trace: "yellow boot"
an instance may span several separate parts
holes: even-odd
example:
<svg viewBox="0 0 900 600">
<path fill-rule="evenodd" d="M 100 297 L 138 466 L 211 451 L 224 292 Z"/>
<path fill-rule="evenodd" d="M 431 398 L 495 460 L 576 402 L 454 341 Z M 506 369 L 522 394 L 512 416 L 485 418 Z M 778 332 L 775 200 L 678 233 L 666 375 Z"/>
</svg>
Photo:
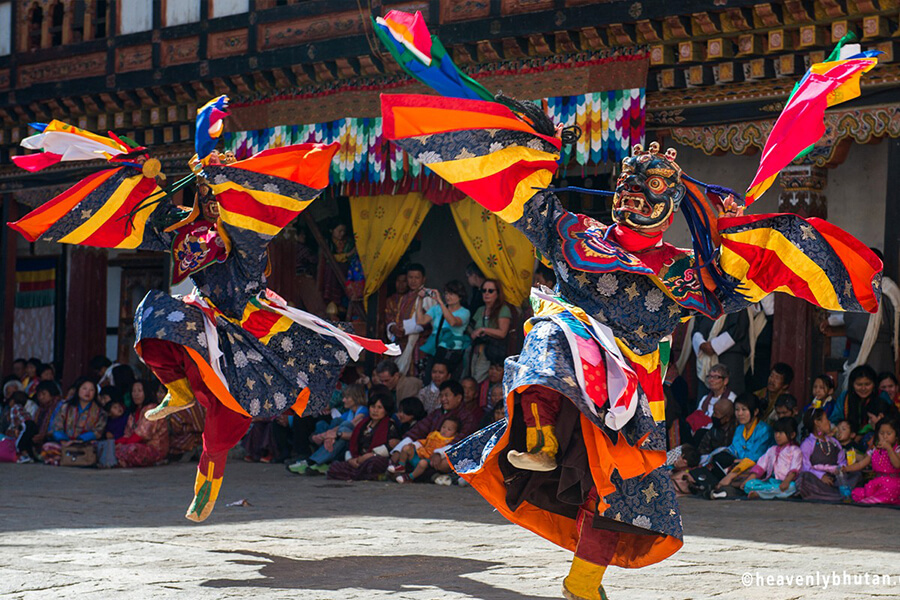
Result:
<svg viewBox="0 0 900 600">
<path fill-rule="evenodd" d="M 510 463 L 516 468 L 525 470 L 545 472 L 552 471 L 557 467 L 556 456 L 559 446 L 555 433 L 555 428 L 551 424 L 541 427 L 528 427 L 526 431 L 526 444 L 528 452 L 509 451 L 507 457 Z"/>
<path fill-rule="evenodd" d="M 217 478 L 213 478 L 215 463 L 209 461 L 206 475 L 204 475 L 199 468 L 195 479 L 194 498 L 185 516 L 188 519 L 197 522 L 202 522 L 211 514 L 216 502 L 222 482 L 222 477 Z"/>
<path fill-rule="evenodd" d="M 154 421 L 162 419 L 175 412 L 189 408 L 195 404 L 196 400 L 187 378 L 184 378 L 165 384 L 168 393 L 160 404 L 146 413 L 145 418 L 150 421 Z"/>
<path fill-rule="evenodd" d="M 606 566 L 596 565 L 574 556 L 569 574 L 563 581 L 563 595 L 566 600 L 608 600 L 607 596 L 601 582 L 606 569 Z"/>
</svg>

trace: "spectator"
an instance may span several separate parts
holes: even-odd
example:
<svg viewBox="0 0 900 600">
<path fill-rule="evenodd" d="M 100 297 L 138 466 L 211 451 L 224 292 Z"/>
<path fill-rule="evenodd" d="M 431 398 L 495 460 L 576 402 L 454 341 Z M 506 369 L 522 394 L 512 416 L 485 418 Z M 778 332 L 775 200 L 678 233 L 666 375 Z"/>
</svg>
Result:
<svg viewBox="0 0 900 600">
<path fill-rule="evenodd" d="M 480 387 L 478 383 L 474 378 L 468 376 L 463 378 L 460 382 L 464 391 L 464 404 L 468 405 L 477 400 L 481 405 L 480 392 Z"/>
<path fill-rule="evenodd" d="M 38 404 L 38 410 L 35 416 L 36 431 L 33 440 L 35 448 L 41 448 L 45 442 L 49 441 L 48 432 L 57 412 L 61 408 L 60 391 L 58 385 L 52 381 L 43 381 L 38 384 L 35 396 Z"/>
<path fill-rule="evenodd" d="M 107 421 L 105 430 L 102 438 L 108 440 L 117 440 L 124 437 L 127 425 L 130 417 L 125 408 L 124 403 L 120 398 L 116 397 L 107 401 L 104 405 L 104 410 L 107 415 Z"/>
<path fill-rule="evenodd" d="M 750 470 L 772 444 L 772 431 L 767 423 L 760 421 L 759 399 L 754 395 L 745 392 L 736 398 L 734 405 L 735 418 L 738 424 L 731 444 L 726 452 L 716 456 L 715 464 L 726 474 L 719 482 L 715 489 L 727 491 L 726 497 L 734 497 L 739 495 L 737 489 L 746 479 Z"/>
<path fill-rule="evenodd" d="M 417 395 L 424 407 L 426 414 L 438 408 L 440 404 L 438 400 L 439 391 L 439 386 L 451 378 L 449 365 L 442 359 L 436 359 L 432 362 L 431 371 L 431 382 L 420 390 Z"/>
<path fill-rule="evenodd" d="M 893 404 L 881 395 L 879 395 L 868 402 L 866 406 L 867 424 L 860 431 L 863 435 L 861 441 L 867 449 L 875 446 L 875 429 L 878 423 L 884 418 L 896 416 L 896 410 Z"/>
<path fill-rule="evenodd" d="M 406 444 L 416 444 L 415 440 L 424 439 L 430 433 L 439 429 L 445 417 L 455 417 L 459 419 L 462 425 L 454 442 L 466 437 L 475 431 L 478 423 L 470 412 L 466 411 L 463 405 L 463 390 L 460 383 L 453 381 L 447 381 L 440 386 L 440 394 L 441 408 L 434 410 L 414 427 L 410 429 L 391 454 L 391 464 L 398 464 L 400 452 Z M 444 455 L 435 453 L 429 462 L 432 468 L 438 473 L 448 473 L 450 469 L 449 463 Z"/>
<path fill-rule="evenodd" d="M 794 376 L 793 368 L 785 363 L 776 363 L 771 368 L 767 382 L 767 387 L 757 391 L 754 394 L 763 401 L 761 404 L 761 419 L 768 422 L 775 409 L 775 402 L 780 395 L 787 392 L 789 387 L 793 380 Z"/>
<path fill-rule="evenodd" d="M 481 290 L 482 286 L 486 280 L 485 276 L 475 262 L 470 262 L 467 266 L 465 270 L 466 279 L 467 283 L 472 289 L 467 307 L 470 311 L 474 312 L 484 305 L 484 301 Z"/>
<path fill-rule="evenodd" d="M 876 389 L 876 380 L 877 376 L 874 370 L 867 365 L 860 365 L 852 370 L 849 375 L 849 388 L 840 395 L 829 417 L 832 423 L 837 423 L 843 419 L 847 419 L 857 435 L 861 435 L 860 430 L 867 424 L 866 409 L 866 404 L 871 400 L 879 395 Z"/>
<path fill-rule="evenodd" d="M 426 339 L 424 328 L 416 323 L 416 315 L 420 305 L 426 312 L 436 301 L 430 297 L 420 297 L 418 292 L 424 288 L 426 280 L 425 267 L 414 262 L 407 267 L 406 273 L 409 290 L 400 297 L 396 318 L 387 324 L 386 328 L 388 340 L 397 342 L 403 351 L 396 363 L 402 375 L 416 375 L 415 367 L 421 360 L 419 349 Z"/>
<path fill-rule="evenodd" d="M 403 376 L 397 364 L 392 359 L 385 359 L 376 365 L 373 379 L 375 383 L 386 386 L 394 395 L 394 399 L 412 396 L 416 396 L 423 386 L 420 379 L 410 376 Z"/>
<path fill-rule="evenodd" d="M 345 384 L 342 389 L 342 402 L 344 411 L 329 422 L 319 420 L 311 440 L 318 447 L 308 458 L 299 460 L 287 468 L 292 472 L 302 474 L 315 472 L 322 474 L 328 470 L 328 464 L 342 456 L 347 449 L 347 445 L 357 425 L 370 415 L 364 387 L 357 384 Z M 373 391 L 370 397 L 390 392 L 382 388 L 379 392 Z"/>
<path fill-rule="evenodd" d="M 773 426 L 775 445 L 770 447 L 750 471 L 750 475 L 743 485 L 744 491 L 751 497 L 758 497 L 763 499 L 786 498 L 796 493 L 796 485 L 795 480 L 802 466 L 802 453 L 796 441 L 796 423 L 793 418 L 785 417 L 777 420 Z"/>
<path fill-rule="evenodd" d="M 842 471 L 849 473 L 860 471 L 870 465 L 877 476 L 861 488 L 857 488 L 852 491 L 852 498 L 854 502 L 865 504 L 879 504 L 900 505 L 900 445 L 898 437 L 900 433 L 900 421 L 895 418 L 888 418 L 879 422 L 876 429 L 877 441 L 875 449 L 869 450 L 867 454 L 854 464 L 843 467 Z"/>
<path fill-rule="evenodd" d="M 348 228 L 345 223 L 339 222 L 332 228 L 330 237 L 327 241 L 327 251 L 324 247 L 320 252 L 317 279 L 319 283 L 319 291 L 325 303 L 333 302 L 340 307 L 344 302 L 346 295 L 345 285 L 351 260 L 357 254 L 352 235 L 348 235 Z M 331 252 L 341 274 L 336 273 L 326 257 L 327 252 Z"/>
<path fill-rule="evenodd" d="M 800 497 L 804 499 L 836 501 L 841 499 L 838 480 L 838 472 L 847 465 L 845 453 L 839 441 L 831 435 L 831 424 L 824 408 L 815 408 L 805 413 L 805 428 L 812 433 L 801 442 L 802 466 L 797 482 L 797 490 Z"/>
<path fill-rule="evenodd" d="M 125 436 L 116 442 L 115 452 L 119 466 L 128 468 L 153 466 L 166 458 L 169 448 L 168 427 L 165 420 L 150 421 L 145 418 L 146 413 L 156 406 L 157 383 L 147 380 L 141 380 L 133 382 L 130 394 L 134 409 L 126 426 Z M 115 377 L 119 379 L 118 372 Z"/>
<path fill-rule="evenodd" d="M 30 401 L 24 391 L 17 391 L 12 394 L 9 403 L 9 424 L 5 434 L 15 440 L 17 452 L 19 456 L 18 463 L 24 463 L 31 462 L 36 459 L 33 449 L 32 440 L 37 428 L 34 422 L 33 417 L 25 405 Z"/>
<path fill-rule="evenodd" d="M 802 425 L 800 421 L 798 403 L 796 397 L 788 393 L 784 393 L 779 396 L 776 401 L 775 410 L 773 414 L 775 418 L 770 418 L 769 423 L 774 425 L 774 421 L 781 418 L 790 418 L 794 419 L 797 430 L 797 436 L 799 440 L 805 438 L 807 432 L 803 430 Z"/>
<path fill-rule="evenodd" d="M 828 415 L 833 409 L 834 399 L 833 397 L 835 385 L 833 380 L 828 374 L 820 374 L 814 379 L 812 391 L 813 391 L 813 397 L 806 410 L 813 410 L 821 407 Z"/>
<path fill-rule="evenodd" d="M 893 373 L 888 372 L 884 372 L 878 375 L 878 385 L 879 391 L 887 396 L 898 410 L 900 410 L 900 385 L 897 378 Z"/>
<path fill-rule="evenodd" d="M 459 419 L 452 417 L 445 417 L 438 431 L 431 432 L 425 439 L 417 440 L 415 444 L 407 444 L 400 453 L 398 463 L 394 465 L 389 465 L 387 469 L 395 475 L 397 483 L 410 483 L 425 472 L 429 466 L 429 462 L 435 451 L 450 445 L 457 435 L 461 426 Z"/>
<path fill-rule="evenodd" d="M 376 479 L 384 473 L 389 463 L 388 457 L 392 448 L 398 444 L 399 434 L 395 421 L 391 418 L 395 405 L 393 398 L 387 392 L 375 392 L 370 399 L 368 408 L 369 414 L 355 427 L 350 436 L 348 452 L 350 456 L 347 460 L 332 463 L 327 471 L 327 478 L 346 481 Z"/>
<path fill-rule="evenodd" d="M 400 303 L 402 298 L 409 290 L 406 273 L 397 273 L 394 279 L 394 287 L 395 293 L 388 297 L 385 304 L 384 317 L 384 323 L 388 324 L 393 323 L 397 323 L 398 316 L 400 311 Z"/>
<path fill-rule="evenodd" d="M 408 397 L 401 401 L 395 417 L 398 424 L 398 431 L 401 437 L 405 436 L 408 431 L 420 421 L 427 416 L 428 412 L 426 411 L 422 402 L 418 397 Z"/>
<path fill-rule="evenodd" d="M 47 363 L 49 364 L 43 364 L 39 372 L 39 379 L 42 381 L 49 381 L 56 382 L 56 371 L 54 365 Z"/>
<path fill-rule="evenodd" d="M 722 364 L 717 364 L 710 368 L 706 378 L 708 393 L 701 399 L 698 409 L 685 418 L 691 429 L 694 445 L 700 446 L 706 431 L 712 427 L 712 420 L 715 404 L 724 399 L 733 402 L 737 396 L 729 388 L 730 379 L 728 368 Z"/>
<path fill-rule="evenodd" d="M 726 447 L 732 443 L 736 428 L 734 416 L 734 405 L 730 399 L 723 399 L 714 406 L 711 426 L 702 438 L 698 446 L 698 451 L 703 455 L 709 455 L 719 448 Z"/>
<path fill-rule="evenodd" d="M 666 465 L 671 468 L 670 476 L 677 495 L 683 496 L 690 495 L 689 482 L 690 484 L 689 475 L 690 470 L 698 467 L 700 463 L 701 457 L 700 452 L 692 445 L 686 443 L 671 450 L 667 454 Z"/>
<path fill-rule="evenodd" d="M 417 308 L 416 319 L 419 326 L 431 325 L 431 334 L 421 348 L 421 352 L 432 357 L 432 360 L 441 360 L 446 363 L 452 376 L 457 379 L 462 368 L 463 356 L 471 341 L 465 333 L 470 317 L 470 311 L 460 304 L 465 291 L 461 282 L 454 280 L 444 286 L 443 298 L 433 290 L 420 290 L 419 295 L 421 299 L 427 295 L 438 302 L 426 311 L 420 302 Z"/>
<path fill-rule="evenodd" d="M 502 383 L 504 371 L 503 362 L 492 362 L 488 368 L 487 377 L 480 385 L 479 392 L 479 404 L 483 409 L 488 410 L 493 406 L 492 401 L 492 391 L 499 386 L 502 390 Z"/>
<path fill-rule="evenodd" d="M 471 334 L 472 341 L 471 364 L 471 376 L 481 383 L 487 376 L 488 369 L 492 363 L 503 363 L 507 355 L 507 335 L 509 331 L 512 318 L 512 313 L 505 301 L 503 291 L 499 281 L 492 279 L 487 279 L 483 282 L 481 290 L 485 306 L 478 308 L 472 321 L 473 330 Z"/>
<path fill-rule="evenodd" d="M 42 457 L 45 463 L 58 465 L 61 447 L 77 441 L 86 442 L 98 440 L 106 428 L 106 415 L 96 401 L 97 395 L 97 388 L 95 383 L 86 377 L 77 379 L 74 386 L 75 394 L 58 411 L 50 430 L 50 440 L 43 447 Z"/>
<path fill-rule="evenodd" d="M 265 463 L 278 462 L 279 451 L 273 434 L 274 418 L 254 418 L 247 433 L 240 442 L 245 451 L 244 462 L 261 462 Z"/>
<path fill-rule="evenodd" d="M 129 412 L 133 412 L 137 409 L 132 397 L 132 393 L 136 380 L 134 371 L 130 365 L 124 364 L 116 364 L 111 367 L 111 385 L 118 389 L 126 408 Z M 145 404 L 155 404 L 155 397 L 150 397 L 146 399 Z M 156 389 L 154 386 L 154 395 Z"/>
<path fill-rule="evenodd" d="M 21 382 L 25 379 L 26 375 L 26 369 L 27 361 L 22 358 L 18 358 L 13 361 L 12 369 L 13 367 L 13 375 L 17 381 Z"/>
<path fill-rule="evenodd" d="M 26 393 L 28 397 L 32 397 L 36 390 L 37 385 L 39 381 L 39 371 L 43 365 L 42 361 L 36 358 L 31 358 L 26 362 L 25 369 L 25 376 L 22 381 Z"/>
<path fill-rule="evenodd" d="M 495 413 L 500 409 L 500 418 L 504 417 L 505 409 L 503 386 L 499 385 L 491 388 L 491 398 L 490 396 L 488 407 L 483 409 L 478 405 L 473 405 L 469 403 L 465 403 L 466 406 L 474 406 L 482 415 L 479 428 L 482 428 L 498 420 Z"/>
<path fill-rule="evenodd" d="M 841 444 L 846 456 L 848 465 L 855 464 L 857 456 L 866 452 L 867 448 L 861 442 L 856 439 L 855 432 L 848 420 L 843 419 L 833 427 L 834 436 Z"/>
<path fill-rule="evenodd" d="M 730 389 L 738 394 L 744 391 L 745 360 L 750 356 L 750 340 L 749 336 L 750 326 L 749 318 L 746 309 L 723 317 L 715 321 L 707 317 L 698 318 L 692 336 L 692 346 L 697 358 L 697 367 L 702 393 L 704 377 L 712 365 L 724 363 L 731 375 Z"/>
<path fill-rule="evenodd" d="M 547 267 L 539 263 L 533 275 L 533 287 L 537 287 L 540 288 L 542 286 L 552 290 L 556 288 L 556 276 L 552 269 Z"/>
<path fill-rule="evenodd" d="M 95 355 L 89 362 L 90 375 L 88 377 L 96 383 L 100 383 L 113 363 L 106 357 L 102 355 Z"/>
</svg>

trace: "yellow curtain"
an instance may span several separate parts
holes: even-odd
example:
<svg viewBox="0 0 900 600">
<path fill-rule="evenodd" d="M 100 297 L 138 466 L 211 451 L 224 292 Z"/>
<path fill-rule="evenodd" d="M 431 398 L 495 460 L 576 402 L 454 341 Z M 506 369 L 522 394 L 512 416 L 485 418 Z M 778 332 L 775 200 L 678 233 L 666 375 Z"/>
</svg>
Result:
<svg viewBox="0 0 900 600">
<path fill-rule="evenodd" d="M 519 306 L 527 299 L 530 293 L 534 260 L 534 250 L 532 245 L 523 234 L 482 207 L 468 197 L 450 205 L 452 213 L 461 237 L 469 253 L 486 276 L 500 282 L 507 300 L 511 304 Z"/>
<path fill-rule="evenodd" d="M 393 195 L 350 197 L 352 221 L 356 244 L 366 279 L 363 298 L 367 298 L 381 287 L 404 253 L 424 220 L 432 204 L 419 193 L 411 193 L 404 195 Z"/>
</svg>

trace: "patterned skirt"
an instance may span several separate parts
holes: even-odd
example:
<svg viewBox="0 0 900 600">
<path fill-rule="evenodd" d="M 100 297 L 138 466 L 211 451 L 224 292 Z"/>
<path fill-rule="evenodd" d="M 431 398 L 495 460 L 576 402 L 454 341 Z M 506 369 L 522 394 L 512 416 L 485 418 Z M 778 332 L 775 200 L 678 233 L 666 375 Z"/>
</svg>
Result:
<svg viewBox="0 0 900 600">
<path fill-rule="evenodd" d="M 209 373 L 217 370 L 220 379 L 238 405 L 252 417 L 275 417 L 292 406 L 304 390 L 309 390 L 309 399 L 303 415 L 317 415 L 327 408 L 341 371 L 350 358 L 344 347 L 333 338 L 311 330 L 260 304 L 249 305 L 240 321 L 216 315 L 212 345 L 204 321 L 204 314 L 199 307 L 190 305 L 163 292 L 154 290 L 149 292 L 138 307 L 135 316 L 136 348 L 143 339 L 158 339 L 184 346 L 195 360 L 205 362 L 197 366 Z M 210 345 L 218 346 L 210 352 Z M 212 353 L 219 358 L 211 360 Z"/>
<path fill-rule="evenodd" d="M 654 422 L 646 395 L 639 391 L 637 412 L 619 432 L 606 427 L 600 414 L 589 408 L 576 378 L 572 354 L 563 328 L 551 319 L 538 317 L 532 320 L 533 327 L 526 339 L 521 355 L 506 359 L 504 380 L 507 417 L 472 435 L 451 448 L 447 454 L 454 469 L 474 487 L 507 518 L 566 548 L 574 550 L 575 517 L 593 487 L 615 491 L 603 495 L 601 507 L 594 519 L 593 527 L 619 533 L 620 541 L 611 564 L 626 567 L 640 567 L 660 561 L 677 551 L 682 545 L 682 523 L 674 490 L 667 471 L 662 468 L 649 469 L 637 476 L 622 478 L 617 467 L 600 480 L 591 465 L 609 464 L 607 453 L 614 456 L 639 456 L 642 450 L 665 451 L 665 424 Z M 525 425 L 515 400 L 520 392 L 528 386 L 543 386 L 564 395 L 571 402 L 563 402 L 556 426 L 560 447 L 558 458 L 561 467 L 550 473 L 522 472 L 512 467 L 506 459 L 508 450 L 525 450 Z M 629 475 L 634 472 L 633 464 L 627 470 Z"/>
</svg>

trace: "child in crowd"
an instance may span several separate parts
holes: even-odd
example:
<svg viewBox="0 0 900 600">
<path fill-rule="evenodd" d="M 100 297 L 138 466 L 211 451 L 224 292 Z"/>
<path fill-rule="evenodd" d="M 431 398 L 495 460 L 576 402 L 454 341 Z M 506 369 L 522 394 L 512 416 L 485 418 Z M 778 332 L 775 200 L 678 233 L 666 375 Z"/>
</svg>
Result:
<svg viewBox="0 0 900 600">
<path fill-rule="evenodd" d="M 409 483 L 424 473 L 430 464 L 430 460 L 435 451 L 452 443 L 461 427 L 461 421 L 454 417 L 446 417 L 442 422 L 439 430 L 431 432 L 426 438 L 419 440 L 414 444 L 408 444 L 401 450 L 398 463 L 389 466 L 387 471 L 396 474 L 397 483 Z M 411 473 L 405 473 L 408 467 L 412 468 Z"/>
<path fill-rule="evenodd" d="M 806 437 L 800 445 L 802 456 L 802 468 L 797 480 L 798 494 L 804 499 L 836 501 L 841 499 L 837 473 L 846 463 L 845 453 L 839 441 L 831 435 L 832 426 L 825 409 L 821 407 L 805 412 L 806 429 L 812 433 Z"/>
<path fill-rule="evenodd" d="M 502 362 L 491 362 L 487 372 L 487 378 L 481 383 L 479 391 L 479 403 L 481 408 L 486 410 L 490 408 L 491 390 L 496 387 L 502 387 L 504 368 Z"/>
<path fill-rule="evenodd" d="M 796 441 L 797 426 L 795 420 L 790 417 L 781 417 L 776 420 L 773 428 L 776 445 L 769 448 L 754 467 L 750 468 L 750 474 L 743 486 L 744 491 L 751 497 L 757 497 L 765 499 L 786 498 L 796 493 L 796 485 L 795 480 L 802 466 L 802 452 Z"/>
<path fill-rule="evenodd" d="M 813 383 L 812 392 L 813 397 L 806 410 L 814 410 L 820 408 L 824 409 L 826 413 L 830 415 L 833 409 L 833 397 L 835 386 L 833 378 L 825 374 L 820 374 L 815 379 Z"/>
<path fill-rule="evenodd" d="M 690 444 L 684 444 L 667 452 L 666 466 L 671 469 L 670 477 L 676 490 L 676 495 L 688 495 L 691 493 L 689 488 L 690 482 L 688 475 L 689 470 L 697 467 L 700 463 L 701 456 L 697 448 Z"/>
<path fill-rule="evenodd" d="M 395 418 L 398 423 L 398 431 L 401 438 L 420 420 L 426 417 L 427 413 L 421 400 L 417 396 L 412 396 L 401 400 Z"/>
<path fill-rule="evenodd" d="M 107 415 L 107 420 L 106 427 L 103 438 L 115 440 L 123 438 L 128 421 L 129 416 L 126 412 L 124 402 L 118 396 L 118 391 L 114 388 L 108 388 L 117 393 L 115 398 L 109 399 L 104 405 L 104 409 Z M 101 400 L 105 394 L 101 392 Z"/>
<path fill-rule="evenodd" d="M 850 473 L 860 471 L 870 465 L 877 476 L 863 487 L 852 490 L 852 498 L 854 502 L 865 504 L 879 504 L 900 505 L 900 436 L 900 421 L 895 417 L 882 419 L 876 426 L 877 447 L 869 452 L 855 463 L 842 468 L 843 472 Z"/>
<path fill-rule="evenodd" d="M 867 424 L 859 431 L 862 435 L 860 442 L 866 451 L 875 447 L 877 441 L 875 438 L 875 427 L 879 421 L 890 415 L 895 415 L 895 409 L 891 401 L 879 396 L 871 399 L 866 406 Z"/>
<path fill-rule="evenodd" d="M 14 391 L 8 401 L 9 409 L 9 424 L 5 434 L 16 441 L 16 449 L 19 456 L 18 463 L 29 463 L 36 459 L 33 449 L 32 439 L 37 430 L 34 420 L 34 414 L 29 410 L 28 403 L 34 405 L 36 410 L 36 404 L 30 400 L 24 391 Z"/>
</svg>

